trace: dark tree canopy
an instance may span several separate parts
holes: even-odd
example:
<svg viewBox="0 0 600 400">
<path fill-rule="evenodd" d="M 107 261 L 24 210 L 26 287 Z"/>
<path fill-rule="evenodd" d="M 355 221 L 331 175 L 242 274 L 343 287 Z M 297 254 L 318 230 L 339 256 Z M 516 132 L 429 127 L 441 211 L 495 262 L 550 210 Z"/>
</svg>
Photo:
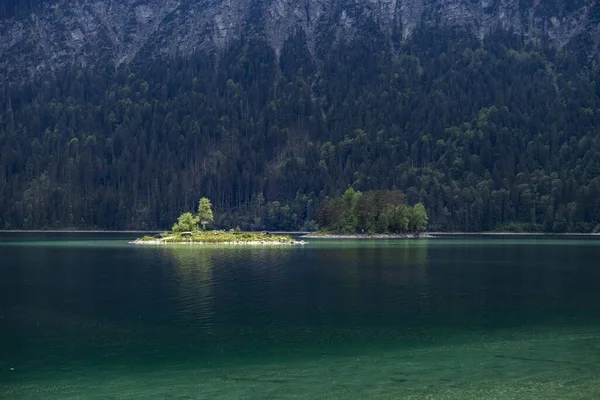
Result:
<svg viewBox="0 0 600 400">
<path fill-rule="evenodd" d="M 321 204 L 317 214 L 317 221 L 322 230 L 337 233 L 417 233 L 425 231 L 428 226 L 428 216 L 423 203 L 418 203 L 412 207 L 404 203 L 404 195 L 398 190 L 376 190 L 363 193 L 349 187 L 340 198 L 326 198 Z"/>
<path fill-rule="evenodd" d="M 55 0 L 2 0 L 0 3 L 0 19 L 10 18 L 15 17 L 23 16 L 31 13 L 38 10 L 43 5 L 52 3 Z"/>
<path fill-rule="evenodd" d="M 345 216 L 326 198 L 353 201 L 341 196 L 349 186 L 363 193 L 385 190 L 402 192 L 402 204 L 423 204 L 427 212 L 429 229 L 457 231 L 507 230 L 566 231 L 592 231 L 600 222 L 600 67 L 575 51 L 543 48 L 501 31 L 480 40 L 459 30 L 417 31 L 406 42 L 388 39 L 374 29 L 366 29 L 357 36 L 310 52 L 304 34 L 293 35 L 285 44 L 278 59 L 270 46 L 256 38 L 236 43 L 224 54 L 135 63 L 116 71 L 107 66 L 63 71 L 53 79 L 41 79 L 22 89 L 2 87 L 0 94 L 0 228 L 42 228 L 167 229 L 182 212 L 195 210 L 199 196 L 209 197 L 215 210 L 213 226 L 287 230 L 318 227 L 317 210 L 330 209 L 326 225 L 336 221 L 374 229 L 369 209 L 359 209 L 357 215 Z M 408 217 L 402 213 L 386 215 L 388 227 L 402 231 Z"/>
</svg>

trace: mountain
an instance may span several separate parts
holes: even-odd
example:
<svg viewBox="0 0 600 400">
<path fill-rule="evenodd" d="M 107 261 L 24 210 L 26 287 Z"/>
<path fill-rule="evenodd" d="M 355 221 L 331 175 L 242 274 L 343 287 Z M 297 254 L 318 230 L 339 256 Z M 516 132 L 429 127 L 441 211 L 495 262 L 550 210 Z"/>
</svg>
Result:
<svg viewBox="0 0 600 400">
<path fill-rule="evenodd" d="M 304 1 L 92 1 L 5 1 L 0 9 L 0 70 L 5 77 L 0 84 L 0 228 L 166 229 L 180 213 L 193 210 L 199 198 L 206 195 L 215 205 L 215 226 L 287 230 L 324 226 L 323 210 L 350 187 L 364 193 L 392 190 L 409 205 L 425 204 L 431 230 L 466 231 L 511 230 L 592 232 L 600 223 L 600 67 L 598 58 L 600 3 L 593 1 L 340 0 Z M 372 215 L 382 227 L 385 215 Z"/>
<path fill-rule="evenodd" d="M 500 28 L 537 41 L 549 40 L 559 47 L 583 44 L 588 52 L 596 53 L 600 42 L 600 4 L 594 0 L 268 0 L 81 0 L 75 1 L 53 0 L 7 0 L 2 13 L 5 17 L 0 23 L 0 70 L 7 79 L 28 78 L 37 73 L 55 71 L 74 63 L 85 67 L 101 61 L 115 65 L 163 57 L 188 56 L 199 51 L 223 51 L 235 41 L 249 35 L 262 35 L 278 55 L 287 38 L 299 29 L 305 32 L 310 50 L 314 51 L 341 37 L 348 38 L 365 28 L 365 23 L 372 22 L 388 36 L 400 36 L 405 40 L 420 23 L 429 26 L 461 26 L 481 39 L 488 33 Z"/>
</svg>

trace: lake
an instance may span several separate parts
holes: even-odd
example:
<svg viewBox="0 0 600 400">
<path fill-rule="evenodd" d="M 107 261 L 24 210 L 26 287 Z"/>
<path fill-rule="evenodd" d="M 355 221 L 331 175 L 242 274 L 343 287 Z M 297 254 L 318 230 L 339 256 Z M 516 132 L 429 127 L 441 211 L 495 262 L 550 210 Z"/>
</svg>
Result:
<svg viewBox="0 0 600 400">
<path fill-rule="evenodd" d="M 592 238 L 500 237 L 441 238 L 414 240 L 362 241 L 312 240 L 306 247 L 178 246 L 133 246 L 128 243 L 136 234 L 68 234 L 0 233 L 0 398 L 13 399 L 393 399 L 587 399 L 600 398 L 600 240 Z"/>
</svg>

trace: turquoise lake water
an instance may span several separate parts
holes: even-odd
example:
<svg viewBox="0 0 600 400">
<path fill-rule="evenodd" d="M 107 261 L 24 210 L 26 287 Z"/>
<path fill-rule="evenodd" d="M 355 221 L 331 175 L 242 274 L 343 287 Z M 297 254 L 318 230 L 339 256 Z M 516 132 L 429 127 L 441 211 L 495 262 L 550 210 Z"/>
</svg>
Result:
<svg viewBox="0 0 600 400">
<path fill-rule="evenodd" d="M 136 246 L 128 244 L 135 234 L 0 234 L 0 399 L 500 399 L 600 399 L 600 240 L 589 238 L 453 238 L 377 241 L 341 241 L 313 240 L 306 247 Z"/>
</svg>

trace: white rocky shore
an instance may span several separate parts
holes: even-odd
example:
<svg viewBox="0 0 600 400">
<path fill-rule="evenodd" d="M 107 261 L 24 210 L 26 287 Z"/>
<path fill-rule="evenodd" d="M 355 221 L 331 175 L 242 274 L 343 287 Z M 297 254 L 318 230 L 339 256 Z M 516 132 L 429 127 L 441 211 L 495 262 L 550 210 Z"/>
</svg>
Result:
<svg viewBox="0 0 600 400">
<path fill-rule="evenodd" d="M 167 238 L 161 238 L 163 239 L 149 240 L 144 240 L 138 239 L 129 243 L 137 245 L 210 245 L 219 245 L 254 246 L 276 246 L 305 245 L 309 243 L 302 240 L 296 240 L 283 242 L 273 241 L 237 241 L 233 242 L 229 241 L 220 242 L 194 241 L 179 241 L 175 242 L 166 240 Z"/>
</svg>

